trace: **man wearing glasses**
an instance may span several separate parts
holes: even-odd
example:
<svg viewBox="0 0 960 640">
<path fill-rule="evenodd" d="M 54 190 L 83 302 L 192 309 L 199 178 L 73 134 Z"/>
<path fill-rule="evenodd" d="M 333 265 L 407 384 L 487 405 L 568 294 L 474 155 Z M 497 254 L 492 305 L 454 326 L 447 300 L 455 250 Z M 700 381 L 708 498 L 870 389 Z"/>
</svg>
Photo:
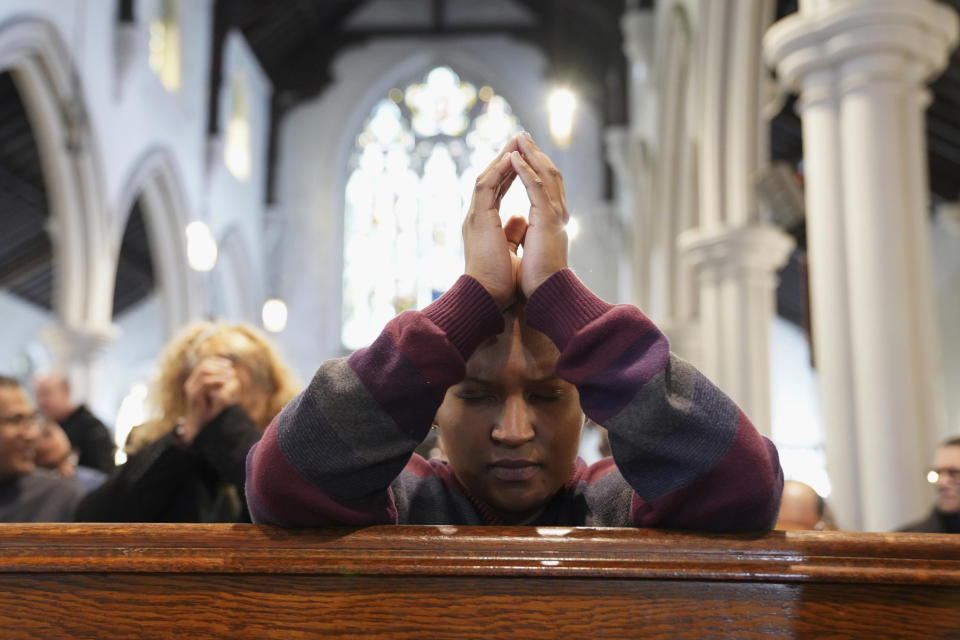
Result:
<svg viewBox="0 0 960 640">
<path fill-rule="evenodd" d="M 50 471 L 37 468 L 35 462 L 35 445 L 40 433 L 40 419 L 17 380 L 0 375 L 0 522 L 65 522 L 73 520 L 74 512 L 83 492 L 79 485 Z"/>
<path fill-rule="evenodd" d="M 942 443 L 936 452 L 933 468 L 928 471 L 927 480 L 935 486 L 937 494 L 935 507 L 927 518 L 907 525 L 900 531 L 935 533 L 960 533 L 960 435 Z"/>
</svg>

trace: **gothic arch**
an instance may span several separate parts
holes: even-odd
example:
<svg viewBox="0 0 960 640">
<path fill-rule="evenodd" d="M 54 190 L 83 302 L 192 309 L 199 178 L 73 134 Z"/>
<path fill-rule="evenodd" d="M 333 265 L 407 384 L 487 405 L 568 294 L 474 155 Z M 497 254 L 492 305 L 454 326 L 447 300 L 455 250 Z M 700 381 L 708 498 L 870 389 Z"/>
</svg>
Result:
<svg viewBox="0 0 960 640">
<path fill-rule="evenodd" d="M 409 55 L 397 61 L 373 81 L 364 78 L 363 89 L 346 101 L 351 107 L 336 145 L 336 160 L 333 166 L 337 167 L 336 192 L 338 198 L 336 212 L 344 212 L 344 189 L 348 176 L 348 161 L 354 149 L 356 137 L 373 107 L 385 96 L 391 88 L 422 76 L 435 66 L 448 65 L 466 80 L 481 85 L 485 84 L 495 88 L 497 92 L 505 98 L 521 122 L 534 124 L 538 121 L 525 110 L 523 101 L 516 99 L 517 89 L 508 77 L 504 77 L 470 55 L 451 47 L 440 47 Z"/>
<path fill-rule="evenodd" d="M 186 261 L 186 244 L 184 231 L 190 218 L 183 194 L 177 165 L 171 153 L 164 148 L 152 148 L 142 154 L 127 179 L 113 216 L 112 233 L 110 240 L 110 252 L 115 264 L 120 252 L 120 245 L 127 220 L 136 200 L 140 197 L 150 240 L 151 254 L 156 275 L 158 292 L 164 312 L 165 333 L 170 336 L 182 325 L 199 315 L 198 302 L 200 295 Z"/>
<path fill-rule="evenodd" d="M 241 321 L 259 325 L 260 304 L 264 301 L 261 293 L 263 289 L 261 275 L 251 267 L 251 257 L 254 253 L 249 240 L 240 225 L 235 224 L 226 228 L 217 240 L 218 248 L 218 262 L 212 273 L 213 278 L 210 284 L 214 295 L 219 297 L 213 310 L 216 315 L 224 315 L 227 320 L 233 322 Z"/>
<path fill-rule="evenodd" d="M 87 120 L 83 96 L 76 85 L 70 56 L 63 39 L 52 24 L 38 18 L 16 18 L 0 23 L 0 70 L 10 72 L 23 99 L 39 150 L 51 210 L 49 230 L 53 247 L 54 288 L 53 311 L 64 330 L 109 336 L 111 321 L 112 265 L 105 244 L 107 236 L 107 221 L 104 215 L 102 182 L 98 150 Z"/>
</svg>

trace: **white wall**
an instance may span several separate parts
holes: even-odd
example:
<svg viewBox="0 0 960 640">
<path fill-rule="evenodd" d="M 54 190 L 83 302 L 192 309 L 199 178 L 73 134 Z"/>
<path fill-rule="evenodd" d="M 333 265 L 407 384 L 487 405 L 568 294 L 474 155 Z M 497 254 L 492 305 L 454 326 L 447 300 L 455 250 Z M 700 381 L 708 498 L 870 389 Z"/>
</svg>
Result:
<svg viewBox="0 0 960 640">
<path fill-rule="evenodd" d="M 4 291 L 0 291 L 0 318 L 3 318 L 3 337 L 0 341 L 0 375 L 20 377 L 29 372 L 28 370 L 42 368 L 51 364 L 51 357 L 42 343 L 42 329 L 53 321 L 50 313 L 40 308 Z"/>
<path fill-rule="evenodd" d="M 282 291 L 291 312 L 287 331 L 278 338 L 287 345 L 302 376 L 308 378 L 322 360 L 340 354 L 342 235 L 342 214 L 347 166 L 355 139 L 374 104 L 392 88 L 418 79 L 435 64 L 449 64 L 465 79 L 479 85 L 489 84 L 510 103 L 521 122 L 554 160 L 564 175 L 571 213 L 587 228 L 595 216 L 607 216 L 607 209 L 598 205 L 602 197 L 603 171 L 598 117 L 588 105 L 580 105 L 573 144 L 566 152 L 552 148 L 547 129 L 546 99 L 549 87 L 544 77 L 545 60 L 538 50 L 502 36 L 451 40 L 382 40 L 346 51 L 336 60 L 332 74 L 337 80 L 317 99 L 293 110 L 284 120 L 281 128 L 278 194 L 278 208 L 287 221 Z M 571 264 L 598 294 L 612 298 L 617 294 L 616 282 L 611 282 L 610 271 L 594 265 L 597 259 L 604 259 L 609 244 L 576 242 L 571 253 Z"/>
<path fill-rule="evenodd" d="M 803 331 L 795 325 L 776 315 L 770 330 L 771 342 L 770 353 L 772 438 L 778 448 L 785 477 L 807 483 L 824 496 L 830 496 L 831 486 L 825 468 L 826 462 L 823 447 L 823 421 L 816 373 L 811 364 L 810 346 Z"/>
<path fill-rule="evenodd" d="M 266 165 L 269 129 L 269 106 L 272 87 L 250 48 L 238 31 L 231 31 L 225 41 L 222 70 L 222 82 L 218 107 L 220 134 L 209 146 L 210 162 L 209 188 L 206 203 L 211 229 L 219 244 L 230 244 L 221 248 L 221 261 L 216 268 L 219 277 L 212 284 L 218 287 L 218 279 L 227 280 L 215 294 L 219 303 L 217 311 L 229 320 L 241 320 L 259 325 L 259 309 L 266 297 L 264 226 L 264 207 L 266 191 Z M 237 179 L 226 167 L 223 153 L 227 128 L 231 115 L 232 79 L 239 74 L 246 89 L 248 114 L 250 126 L 251 170 L 248 180 Z M 239 305 L 227 306 L 238 293 L 240 297 Z"/>
</svg>

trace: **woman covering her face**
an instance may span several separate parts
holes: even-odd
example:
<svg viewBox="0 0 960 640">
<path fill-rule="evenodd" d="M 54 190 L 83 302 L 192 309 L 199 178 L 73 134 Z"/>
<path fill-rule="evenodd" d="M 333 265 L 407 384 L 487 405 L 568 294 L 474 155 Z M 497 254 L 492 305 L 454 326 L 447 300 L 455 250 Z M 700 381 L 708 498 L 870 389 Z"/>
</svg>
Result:
<svg viewBox="0 0 960 640">
<path fill-rule="evenodd" d="M 243 500 L 245 455 L 280 408 L 298 391 L 292 376 L 266 338 L 249 326 L 206 323 L 191 325 L 169 343 L 159 361 L 159 374 L 147 404 L 153 418 L 132 431 L 127 443 L 128 461 L 116 470 L 105 484 L 87 496 L 78 508 L 78 519 L 89 521 L 162 522 L 242 522 L 250 520 Z"/>
</svg>

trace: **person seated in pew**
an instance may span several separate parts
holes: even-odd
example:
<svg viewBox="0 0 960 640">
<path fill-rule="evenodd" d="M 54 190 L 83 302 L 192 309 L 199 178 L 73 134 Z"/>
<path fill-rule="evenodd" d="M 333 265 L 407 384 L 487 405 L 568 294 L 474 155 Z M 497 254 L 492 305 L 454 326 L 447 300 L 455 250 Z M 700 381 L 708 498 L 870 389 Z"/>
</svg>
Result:
<svg viewBox="0 0 960 640">
<path fill-rule="evenodd" d="M 101 487 L 87 495 L 78 508 L 77 520 L 109 522 L 250 522 L 243 496 L 245 454 L 261 436 L 264 427 L 298 390 L 293 377 L 271 344 L 257 331 L 244 325 L 226 325 L 204 322 L 188 327 L 167 346 L 160 360 L 160 372 L 150 401 L 155 418 L 133 432 L 128 440 L 129 459 L 114 471 Z"/>
<path fill-rule="evenodd" d="M 108 473 L 114 468 L 115 446 L 109 429 L 84 404 L 78 404 L 72 399 L 70 383 L 62 371 L 54 369 L 40 372 L 34 376 L 34 390 L 38 410 L 44 417 L 59 424 L 79 456 L 78 464 Z"/>
<path fill-rule="evenodd" d="M 925 518 L 905 525 L 897 530 L 902 532 L 935 533 L 960 533 L 960 436 L 954 436 L 941 443 L 936 450 L 932 468 L 927 472 L 927 480 L 936 489 L 936 498 L 934 506 Z"/>
<path fill-rule="evenodd" d="M 36 445 L 40 432 L 40 416 L 34 409 L 19 382 L 11 377 L 0 376 L 0 522 L 69 522 L 73 520 L 75 510 L 83 492 L 80 486 L 50 470 L 38 468 L 36 464 Z"/>
<path fill-rule="evenodd" d="M 670 353 L 667 339 L 636 306 L 608 304 L 593 294 L 567 267 L 567 210 L 561 173 L 527 134 L 521 134 L 480 174 L 463 227 L 465 274 L 445 293 L 422 311 L 406 311 L 390 321 L 371 346 L 321 365 L 310 384 L 273 421 L 248 456 L 247 499 L 253 521 L 288 526 L 399 524 L 650 526 L 718 531 L 768 530 L 776 520 L 783 478 L 775 446 L 757 431 L 738 407 L 693 367 Z M 588 467 L 576 455 L 584 414 L 608 429 L 613 456 Z M 530 199 L 529 223 L 516 216 L 503 225 L 499 215 L 501 197 L 518 176 Z M 448 461 L 426 460 L 412 453 L 432 427 L 439 429 Z"/>
<path fill-rule="evenodd" d="M 101 485 L 108 475 L 100 470 L 78 464 L 79 455 L 72 447 L 69 438 L 59 424 L 46 419 L 41 425 L 35 448 L 36 466 L 54 471 L 66 478 L 72 478 L 87 492 Z"/>
<path fill-rule="evenodd" d="M 787 480 L 784 485 L 780 508 L 776 525 L 776 530 L 837 530 L 825 500 L 815 489 L 805 483 L 795 480 Z"/>
</svg>

